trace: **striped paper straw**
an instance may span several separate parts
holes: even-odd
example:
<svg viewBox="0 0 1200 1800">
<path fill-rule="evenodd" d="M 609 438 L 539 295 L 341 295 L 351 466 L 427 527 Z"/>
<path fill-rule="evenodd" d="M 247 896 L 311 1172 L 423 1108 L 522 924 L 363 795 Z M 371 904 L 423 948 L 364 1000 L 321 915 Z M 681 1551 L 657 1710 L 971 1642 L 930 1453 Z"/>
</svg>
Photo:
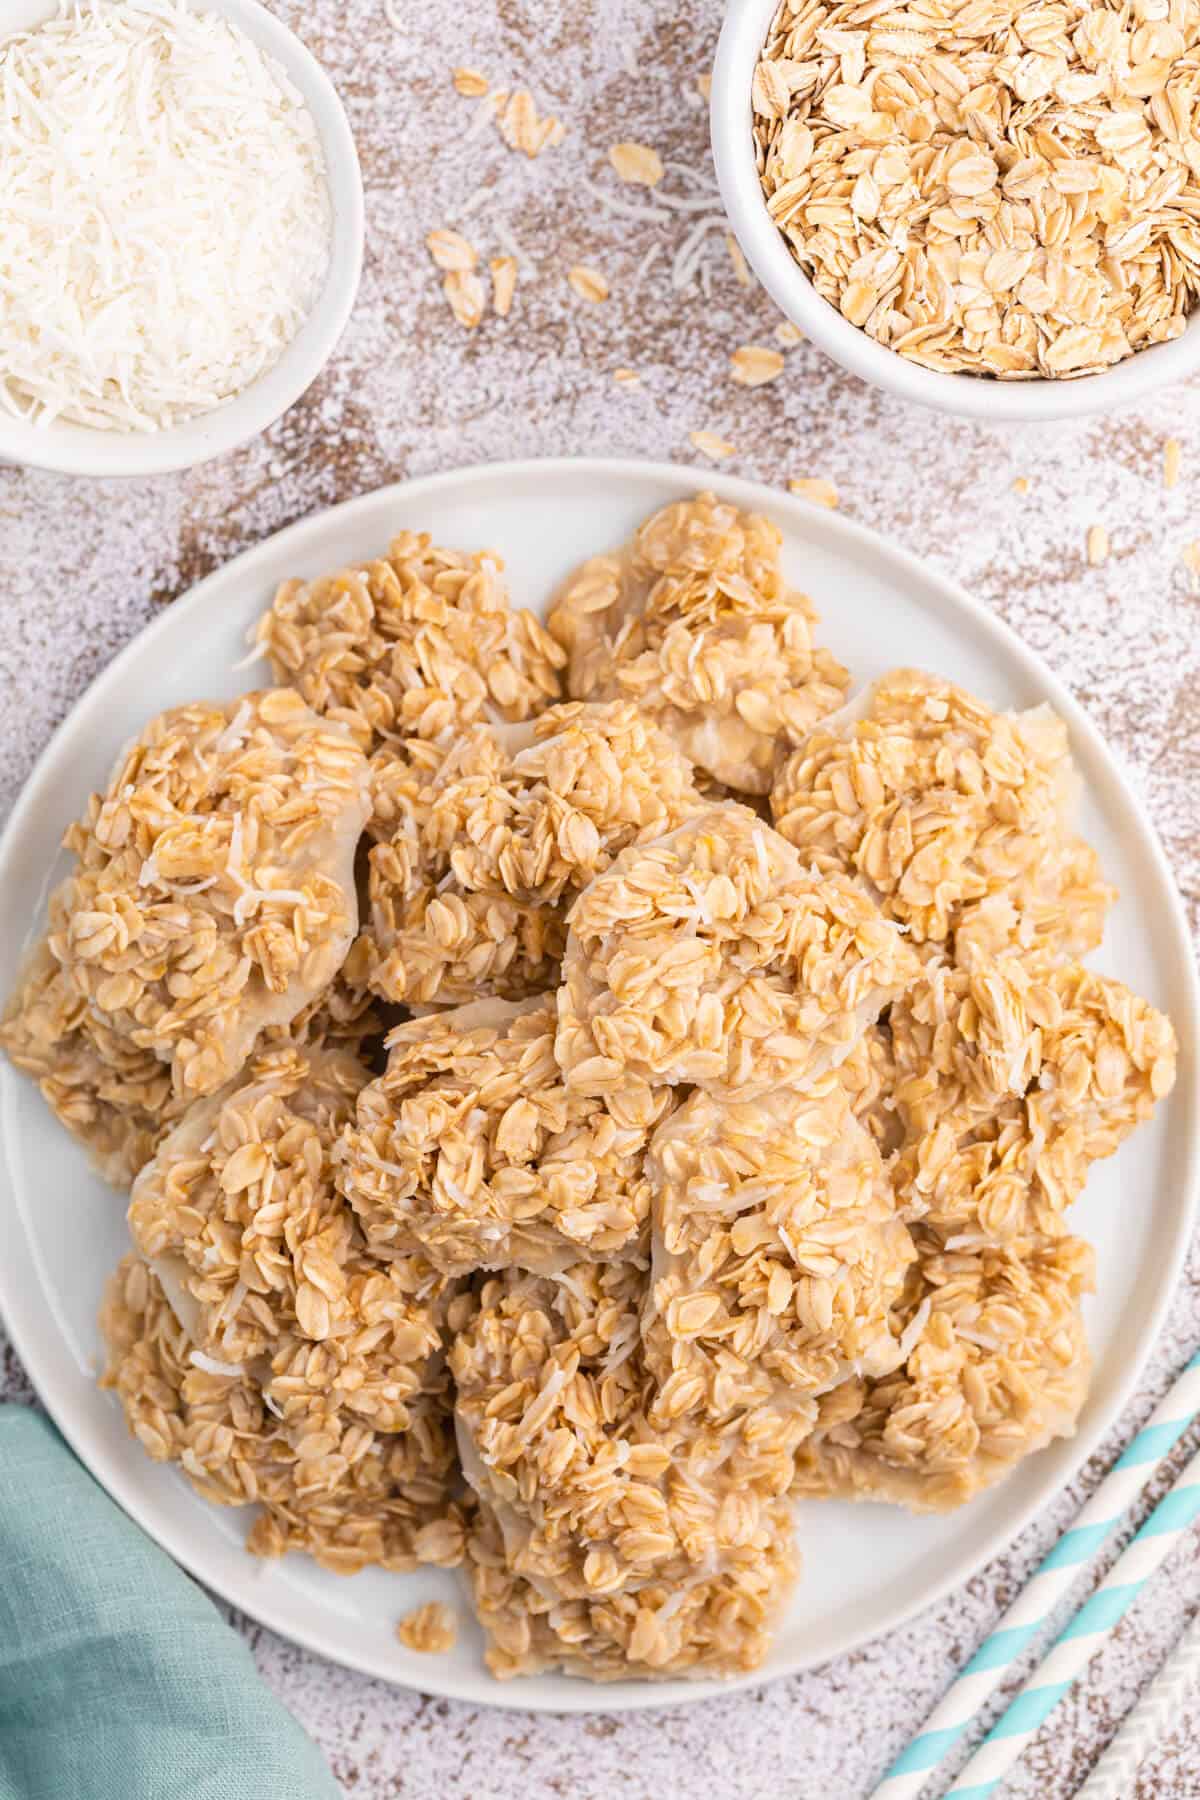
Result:
<svg viewBox="0 0 1200 1800">
<path fill-rule="evenodd" d="M 1004 1777 L 1055 1706 L 1110 1637 L 1148 1580 L 1200 1514 L 1200 1454 L 1198 1450 L 1114 1565 L 1106 1579 L 1086 1601 L 961 1772 L 944 1800 L 985 1800 L 998 1789 Z"/>
<path fill-rule="evenodd" d="M 1074 1524 L 1056 1544 L 941 1701 L 918 1736 L 890 1767 L 870 1800 L 913 1800 L 1006 1676 L 1007 1669 L 1019 1657 L 1078 1578 L 1080 1565 L 1092 1557 L 1115 1529 L 1121 1517 L 1154 1474 L 1200 1408 L 1200 1354 L 1198 1350 L 1081 1511 Z"/>
<path fill-rule="evenodd" d="M 1136 1702 L 1093 1771 L 1078 1792 L 1075 1800 L 1126 1800 L 1134 1791 L 1136 1772 L 1151 1749 L 1177 1720 L 1184 1700 L 1200 1680 L 1200 1616 L 1198 1612 L 1145 1693 Z"/>
</svg>

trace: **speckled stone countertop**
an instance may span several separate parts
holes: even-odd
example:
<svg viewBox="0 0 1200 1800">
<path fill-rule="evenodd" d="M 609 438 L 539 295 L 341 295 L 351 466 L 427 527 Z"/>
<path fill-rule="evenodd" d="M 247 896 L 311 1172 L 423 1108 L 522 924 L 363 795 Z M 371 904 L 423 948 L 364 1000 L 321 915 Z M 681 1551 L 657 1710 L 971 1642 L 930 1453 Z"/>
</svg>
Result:
<svg viewBox="0 0 1200 1800">
<path fill-rule="evenodd" d="M 469 9 L 434 0 L 385 0 L 272 0 L 324 62 L 346 101 L 361 151 L 368 201 L 367 261 L 359 304 L 335 362 L 308 395 L 262 440 L 190 475 L 127 483 L 78 481 L 0 468 L 0 806 L 7 808 L 55 724 L 116 650 L 163 606 L 227 557 L 301 516 L 396 479 L 497 457 L 602 452 L 698 462 L 688 433 L 707 428 L 738 447 L 725 468 L 775 484 L 806 475 L 832 479 L 846 514 L 872 524 L 958 579 L 1007 620 L 1071 688 L 1121 755 L 1163 838 L 1194 918 L 1200 897 L 1200 596 L 1183 556 L 1200 531 L 1200 385 L 1169 391 L 1131 416 L 1067 426 L 994 432 L 903 408 L 843 375 L 807 344 L 788 351 L 784 375 L 757 391 L 730 383 L 727 357 L 740 343 L 769 342 L 778 317 L 763 292 L 738 284 L 715 222 L 694 284 L 673 288 L 675 257 L 708 208 L 647 221 L 607 213 L 581 182 L 628 201 L 604 159 L 610 143 L 639 139 L 710 182 L 706 116 L 695 82 L 709 67 L 720 21 L 720 0 L 479 0 Z M 1200 1258 L 1195 1255 L 1137 1399 L 1104 1451 L 1047 1515 L 965 1588 L 900 1631 L 805 1676 L 676 1711 L 557 1718 L 477 1709 L 397 1691 L 327 1664 L 241 1619 L 265 1678 L 319 1742 L 353 1800 L 617 1800 L 701 1791 L 711 1800 L 852 1800 L 869 1792 L 1200 1336 Z M 1200 1557 L 1194 1537 L 1171 1561 L 1028 1753 L 1004 1792 L 1030 1800 L 1069 1797 L 1200 1601 Z M 485 256 L 518 244 L 524 256 L 512 315 L 468 334 L 451 319 L 422 244 L 426 231 L 461 220 Z M 492 126 L 468 136 L 475 103 L 454 94 L 450 70 L 474 65 L 500 87 L 524 86 L 568 127 L 565 142 L 532 162 L 506 151 Z M 1143 1770 L 1134 1800 L 1196 1800 L 1200 1793 L 1200 1693 Z M 596 266 L 613 288 L 607 304 L 585 305 L 566 284 L 573 263 Z M 1093 523 L 1106 527 L 1112 551 L 1103 566 L 1088 566 L 1084 540 Z M 21 1368 L 8 1352 L 0 1398 L 30 1399 Z M 1172 492 L 1162 482 L 1164 443 L 1180 440 L 1183 473 Z M 616 385 L 615 368 L 636 369 L 640 385 Z M 681 193 L 685 176 L 670 170 L 663 189 Z"/>
</svg>

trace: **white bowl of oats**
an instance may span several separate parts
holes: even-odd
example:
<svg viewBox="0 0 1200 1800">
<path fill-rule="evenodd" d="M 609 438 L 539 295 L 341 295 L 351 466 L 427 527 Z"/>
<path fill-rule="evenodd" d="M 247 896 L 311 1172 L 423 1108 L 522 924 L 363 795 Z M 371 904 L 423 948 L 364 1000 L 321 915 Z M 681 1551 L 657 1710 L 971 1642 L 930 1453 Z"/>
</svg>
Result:
<svg viewBox="0 0 1200 1800">
<path fill-rule="evenodd" d="M 987 421 L 1047 420 L 1113 409 L 1200 369 L 1200 325 L 1190 316 L 1200 290 L 1200 186 L 1171 120 L 1199 56 L 1197 29 L 1139 15 L 1128 31 L 1108 8 L 1070 7 L 969 38 L 863 19 L 852 3 L 804 7 L 794 0 L 734 0 L 727 13 L 712 77 L 711 126 L 716 169 L 728 215 L 752 268 L 788 317 L 843 368 L 905 400 Z"/>
</svg>

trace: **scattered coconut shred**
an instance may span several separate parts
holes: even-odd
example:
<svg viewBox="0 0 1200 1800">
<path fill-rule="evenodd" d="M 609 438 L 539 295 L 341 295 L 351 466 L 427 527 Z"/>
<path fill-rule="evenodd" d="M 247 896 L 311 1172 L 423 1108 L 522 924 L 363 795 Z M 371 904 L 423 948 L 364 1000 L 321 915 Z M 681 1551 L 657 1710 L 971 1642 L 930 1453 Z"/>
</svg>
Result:
<svg viewBox="0 0 1200 1800">
<path fill-rule="evenodd" d="M 278 360 L 312 308 L 329 262 L 332 210 L 320 140 L 310 112 L 282 69 L 229 21 L 173 0 L 64 0 L 54 19 L 0 43 L 0 237 L 5 249 L 0 294 L 0 404 L 15 415 L 46 425 L 56 418 L 103 429 L 155 431 L 205 413 L 245 388 Z"/>
</svg>

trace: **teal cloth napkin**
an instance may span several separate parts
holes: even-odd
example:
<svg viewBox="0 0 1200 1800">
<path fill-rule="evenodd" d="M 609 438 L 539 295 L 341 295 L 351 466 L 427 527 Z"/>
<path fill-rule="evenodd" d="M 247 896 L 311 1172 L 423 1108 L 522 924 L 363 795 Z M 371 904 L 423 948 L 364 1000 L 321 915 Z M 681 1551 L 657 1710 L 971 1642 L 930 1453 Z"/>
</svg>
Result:
<svg viewBox="0 0 1200 1800">
<path fill-rule="evenodd" d="M 317 1749 L 264 1686 L 247 1648 L 196 1585 L 115 1505 L 72 1455 L 47 1419 L 21 1406 L 0 1406 L 0 1800 L 337 1800 L 339 1789 Z"/>
</svg>

